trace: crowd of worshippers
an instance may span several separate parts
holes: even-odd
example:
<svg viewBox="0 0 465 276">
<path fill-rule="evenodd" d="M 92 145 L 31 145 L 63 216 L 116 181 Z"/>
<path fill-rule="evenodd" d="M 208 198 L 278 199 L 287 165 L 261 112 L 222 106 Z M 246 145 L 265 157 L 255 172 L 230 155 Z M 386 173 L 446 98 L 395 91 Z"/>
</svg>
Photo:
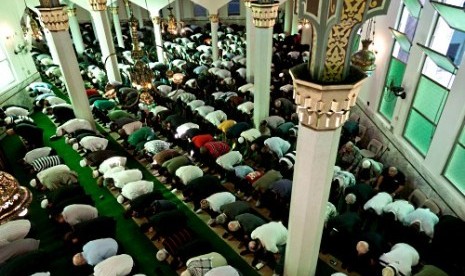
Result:
<svg viewBox="0 0 465 276">
<path fill-rule="evenodd" d="M 119 134 L 122 145 L 129 149 L 136 158 L 150 160 L 149 170 L 164 177 L 165 183 L 175 190 L 181 191 L 186 202 L 192 202 L 196 213 L 207 212 L 211 218 L 207 223 L 213 227 L 225 227 L 224 238 L 233 237 L 241 241 L 242 255 L 254 253 L 253 267 L 260 269 L 265 264 L 272 267 L 277 275 L 282 273 L 292 181 L 297 131 L 297 119 L 292 98 L 292 86 L 288 68 L 308 58 L 308 53 L 292 36 L 274 35 L 270 115 L 255 128 L 252 122 L 254 85 L 245 81 L 244 37 L 240 31 L 223 25 L 220 29 L 221 60 L 213 62 L 208 37 L 201 29 L 187 26 L 183 36 L 164 44 L 170 60 L 169 65 L 155 62 L 149 63 L 156 77 L 153 83 L 154 91 L 138 91 L 130 87 L 127 79 L 122 83 L 106 83 L 105 73 L 95 55 L 80 63 L 83 76 L 89 86 L 86 92 L 95 118 L 109 129 Z M 326 223 L 321 250 L 339 256 L 347 268 L 368 275 L 409 275 L 420 269 L 419 262 L 433 264 L 422 267 L 421 273 L 444 270 L 451 275 L 464 267 L 459 261 L 463 255 L 458 249 L 451 254 L 450 243 L 464 242 L 457 229 L 463 229 L 463 221 L 449 216 L 439 217 L 427 209 L 415 206 L 399 198 L 405 185 L 405 175 L 394 166 L 386 166 L 375 160 L 363 158 L 350 136 L 343 144 L 339 152 L 325 219 Z M 148 218 L 148 223 L 141 226 L 141 231 L 154 233 L 153 238 L 161 240 L 165 248 L 158 250 L 157 257 L 160 261 L 167 260 L 176 268 L 186 265 L 185 276 L 203 269 L 219 268 L 235 270 L 225 264 L 224 258 L 213 253 L 209 243 L 196 237 L 195 232 L 187 226 L 187 216 L 172 202 L 164 199 L 150 181 L 143 180 L 143 173 L 138 169 L 126 168 L 127 158 L 107 149 L 108 139 L 93 131 L 88 122 L 74 118 L 70 105 L 59 101 L 46 83 L 35 83 L 30 86 L 37 108 L 52 116 L 59 125 L 55 137 L 66 135 L 66 141 L 85 156 L 80 165 L 93 167 L 98 184 L 121 191 L 117 201 L 128 205 L 127 216 Z M 38 172 L 31 184 L 49 191 L 75 186 L 76 176 L 64 163 L 47 167 L 49 163 L 62 163 L 59 157 L 47 162 L 42 160 L 28 169 Z M 58 221 L 62 221 L 63 208 L 57 206 L 51 196 L 44 203 Z M 185 77 L 181 85 L 174 84 L 167 71 L 182 73 Z M 271 222 L 255 211 L 255 207 L 269 208 Z M 122 74 L 131 62 L 129 57 L 123 53 Z M 47 56 L 42 54 L 36 56 L 37 64 L 46 64 Z M 225 189 L 224 181 L 233 183 L 233 190 Z M 51 150 L 39 158 L 54 156 Z M 67 237 L 74 241 L 75 234 Z M 45 173 L 52 168 L 54 173 Z M 77 263 L 83 260 L 76 256 Z M 50 68 L 40 67 L 46 72 Z"/>
</svg>

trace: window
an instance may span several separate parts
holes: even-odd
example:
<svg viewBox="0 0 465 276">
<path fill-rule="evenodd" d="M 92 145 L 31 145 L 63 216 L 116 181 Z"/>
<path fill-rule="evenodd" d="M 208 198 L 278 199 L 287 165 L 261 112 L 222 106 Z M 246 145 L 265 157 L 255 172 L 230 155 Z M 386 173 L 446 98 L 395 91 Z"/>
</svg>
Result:
<svg viewBox="0 0 465 276">
<path fill-rule="evenodd" d="M 0 47 L 0 75 L 2 76 L 0 79 L 0 91 L 2 91 L 15 80 L 15 77 L 12 70 L 10 66 L 10 63 L 2 47 Z"/>
<path fill-rule="evenodd" d="M 228 7 L 228 16 L 239 16 L 240 14 L 240 0 L 233 0 L 229 2 Z"/>
<path fill-rule="evenodd" d="M 401 16 L 396 29 L 391 29 L 393 35 L 395 39 L 395 41 L 389 66 L 385 80 L 385 88 L 382 95 L 378 111 L 384 118 L 390 122 L 392 119 L 394 111 L 397 101 L 397 97 L 386 88 L 392 85 L 395 86 L 401 86 L 405 71 L 407 62 L 409 57 L 409 53 L 418 22 L 418 16 L 421 10 L 421 4 L 416 0 L 404 1 L 404 5 L 401 12 Z"/>
<path fill-rule="evenodd" d="M 424 156 L 426 155 L 433 137 L 435 130 L 440 118 L 449 90 L 423 75 L 420 79 L 415 95 L 413 103 L 407 122 L 404 134 L 404 137 Z"/>
<path fill-rule="evenodd" d="M 463 167 L 465 163 L 465 127 L 464 127 L 454 148 L 451 155 L 448 163 L 444 172 L 444 176 L 464 194 L 465 194 L 465 171 Z"/>
<path fill-rule="evenodd" d="M 195 4 L 194 5 L 194 17 L 206 17 L 207 15 L 207 10 L 203 7 L 199 5 Z"/>
</svg>

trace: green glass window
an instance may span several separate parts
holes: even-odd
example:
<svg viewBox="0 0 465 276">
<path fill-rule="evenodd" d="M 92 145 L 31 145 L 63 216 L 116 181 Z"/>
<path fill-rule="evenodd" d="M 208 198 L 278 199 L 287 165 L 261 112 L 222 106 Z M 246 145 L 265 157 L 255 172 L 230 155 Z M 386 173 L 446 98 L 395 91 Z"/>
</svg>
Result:
<svg viewBox="0 0 465 276">
<path fill-rule="evenodd" d="M 395 86 L 400 86 L 402 82 L 404 75 L 406 67 L 405 63 L 393 57 L 392 57 L 390 62 L 388 71 L 385 82 L 387 87 L 392 85 Z M 392 121 L 392 118 L 397 100 L 397 97 L 394 95 L 387 89 L 384 89 L 381 101 L 379 108 L 379 112 L 389 121 Z"/>
<path fill-rule="evenodd" d="M 412 108 L 407 121 L 407 124 L 404 131 L 404 136 L 421 154 L 425 156 L 429 148 L 438 122 L 442 113 L 443 109 L 448 93 L 447 89 L 423 75 L 419 81 Z"/>
<path fill-rule="evenodd" d="M 422 4 L 417 0 L 403 0 L 404 4 L 408 9 L 413 16 L 418 18 L 419 17 L 422 6 Z"/>
<path fill-rule="evenodd" d="M 432 6 L 433 6 L 444 19 L 448 24 L 451 28 L 464 32 L 465 32 L 465 12 L 462 7 L 460 7 L 443 3 L 440 3 L 435 1 L 431 1 Z"/>
<path fill-rule="evenodd" d="M 465 194 L 465 171 L 464 167 L 465 161 L 465 144 L 458 143 L 455 147 L 452 153 L 448 164 L 445 170 L 444 175 L 448 180 L 464 194 Z M 465 131 L 462 131 L 462 137 L 464 137 Z"/>
</svg>

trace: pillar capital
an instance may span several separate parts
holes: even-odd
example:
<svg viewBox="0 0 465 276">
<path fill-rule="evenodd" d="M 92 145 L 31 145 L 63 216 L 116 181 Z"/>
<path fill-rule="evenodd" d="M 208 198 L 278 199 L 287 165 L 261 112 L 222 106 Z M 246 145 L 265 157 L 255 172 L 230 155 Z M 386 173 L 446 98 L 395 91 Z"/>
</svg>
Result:
<svg viewBox="0 0 465 276">
<path fill-rule="evenodd" d="M 260 28 L 272 28 L 274 25 L 278 14 L 279 2 L 277 2 L 270 4 L 260 4 L 256 2 L 252 2 L 251 5 L 252 14 L 253 20 L 255 27 Z"/>
<path fill-rule="evenodd" d="M 324 131 L 338 129 L 349 117 L 351 107 L 355 105 L 358 94 L 362 85 L 366 78 L 366 75 L 359 71 L 352 71 L 353 79 L 346 84 L 327 84 L 315 83 L 308 79 L 309 75 L 305 63 L 293 68 L 290 72 L 294 82 L 294 98 L 297 105 L 297 112 L 300 123 L 304 126 L 317 131 Z"/>
<path fill-rule="evenodd" d="M 125 6 L 128 7 L 129 7 L 130 3 L 129 4 L 129 0 L 123 0 Z"/>
<path fill-rule="evenodd" d="M 67 31 L 69 27 L 69 21 L 67 13 L 64 8 L 64 6 L 49 8 L 44 8 L 38 7 L 40 15 L 39 16 L 40 20 L 45 28 L 47 28 L 50 32 L 54 32 Z"/>
<path fill-rule="evenodd" d="M 89 4 L 91 5 L 93 11 L 105 11 L 107 8 L 106 3 L 107 5 L 107 0 L 89 0 Z"/>
<path fill-rule="evenodd" d="M 218 14 L 210 14 L 209 17 L 209 21 L 210 19 L 211 23 L 217 23 L 219 22 L 219 18 Z"/>
<path fill-rule="evenodd" d="M 117 15 L 118 15 L 119 10 L 119 6 L 112 6 L 108 7 L 108 8 L 112 14 Z"/>
<path fill-rule="evenodd" d="M 75 17 L 76 15 L 76 8 L 72 7 L 69 7 L 69 6 L 65 8 L 66 11 L 68 15 L 68 17 Z"/>
<path fill-rule="evenodd" d="M 246 8 L 250 8 L 251 6 L 251 0 L 244 0 L 244 4 Z"/>
<path fill-rule="evenodd" d="M 153 24 L 155 25 L 159 25 L 161 23 L 162 19 L 160 16 L 153 16 L 152 19 Z"/>
</svg>

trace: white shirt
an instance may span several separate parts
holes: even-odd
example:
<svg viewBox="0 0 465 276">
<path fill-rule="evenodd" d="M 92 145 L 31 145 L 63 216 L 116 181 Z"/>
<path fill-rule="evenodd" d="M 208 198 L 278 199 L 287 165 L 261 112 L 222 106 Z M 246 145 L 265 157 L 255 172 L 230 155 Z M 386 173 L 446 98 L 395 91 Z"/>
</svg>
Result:
<svg viewBox="0 0 465 276">
<path fill-rule="evenodd" d="M 261 132 L 257 129 L 253 128 L 242 132 L 240 135 L 242 137 L 247 141 L 251 142 L 255 140 L 257 138 L 261 136 Z"/>
<path fill-rule="evenodd" d="M 197 84 L 196 79 L 188 79 L 190 80 L 186 81 L 185 85 L 191 88 L 195 88 Z"/>
<path fill-rule="evenodd" d="M 108 144 L 108 140 L 104 138 L 95 136 L 87 136 L 83 138 L 82 138 L 79 143 L 82 147 L 93 152 L 95 151 L 102 150 L 106 149 L 106 148 Z"/>
<path fill-rule="evenodd" d="M 259 239 L 264 248 L 268 251 L 274 253 L 278 253 L 278 247 L 276 246 L 281 246 L 286 244 L 287 240 L 288 231 L 286 227 L 280 222 L 270 222 L 256 228 L 251 234 L 251 239 Z"/>
<path fill-rule="evenodd" d="M 93 130 L 92 126 L 91 126 L 90 122 L 84 119 L 71 119 L 56 129 L 56 134 L 57 136 L 61 136 L 67 133 L 71 133 L 81 129 L 88 130 Z"/>
<path fill-rule="evenodd" d="M 386 213 L 390 212 L 394 214 L 396 220 L 404 224 L 405 218 L 409 213 L 413 212 L 415 208 L 414 207 L 411 203 L 405 200 L 397 200 L 393 202 L 388 204 L 383 208 L 383 212 Z"/>
<path fill-rule="evenodd" d="M 243 78 L 247 77 L 246 76 L 246 68 L 240 67 L 242 68 L 237 69 L 236 72 Z"/>
<path fill-rule="evenodd" d="M 194 110 L 202 117 L 205 118 L 206 116 L 207 115 L 215 110 L 214 107 L 208 105 L 205 105 L 198 107 Z"/>
<path fill-rule="evenodd" d="M 168 110 L 168 108 L 164 106 L 158 105 L 156 106 L 155 107 L 150 109 L 150 113 L 151 111 L 155 116 L 160 112 L 166 110 Z"/>
<path fill-rule="evenodd" d="M 54 106 L 58 104 L 62 104 L 67 102 L 66 101 L 58 97 L 54 96 L 50 96 L 45 99 L 48 101 L 48 102 L 50 106 Z"/>
<path fill-rule="evenodd" d="M 171 144 L 168 142 L 161 140 L 153 140 L 146 142 L 144 145 L 144 149 L 148 152 L 155 155 L 156 154 L 164 150 L 169 149 Z"/>
<path fill-rule="evenodd" d="M 200 167 L 193 165 L 186 165 L 188 166 L 183 166 L 177 169 L 175 173 L 176 176 L 180 178 L 181 182 L 185 185 L 187 185 L 190 181 L 203 176 L 203 171 Z"/>
<path fill-rule="evenodd" d="M 105 174 L 106 171 L 114 167 L 123 166 L 125 166 L 127 159 L 126 157 L 116 156 L 115 156 L 107 159 L 100 164 L 99 169 L 98 169 L 100 173 Z"/>
<path fill-rule="evenodd" d="M 424 232 L 425 234 L 431 238 L 433 238 L 434 232 L 434 227 L 439 221 L 439 219 L 437 215 L 432 212 L 427 208 L 417 208 L 417 209 L 407 215 L 404 220 L 404 225 L 408 226 L 415 222 L 420 222 L 420 231 Z"/>
<path fill-rule="evenodd" d="M 26 163 L 30 164 L 35 160 L 38 158 L 42 157 L 49 156 L 52 149 L 50 148 L 52 147 L 40 147 L 42 148 L 37 148 L 30 151 L 25 154 L 24 158 L 23 158 Z"/>
<path fill-rule="evenodd" d="M 392 265 L 401 273 L 406 276 L 411 276 L 411 268 L 419 263 L 420 256 L 416 249 L 409 245 L 404 243 L 398 243 L 392 247 L 390 252 L 385 253 L 381 255 L 379 259 L 381 264 L 384 266 Z"/>
<path fill-rule="evenodd" d="M 196 96 L 194 94 L 190 93 L 185 92 L 187 93 L 182 93 L 179 97 L 180 100 L 184 103 L 188 103 L 196 99 Z"/>
<path fill-rule="evenodd" d="M 161 85 L 157 87 L 158 91 L 162 94 L 166 95 L 172 91 L 172 90 L 171 86 L 165 85 Z"/>
<path fill-rule="evenodd" d="M 18 219 L 20 220 L 16 220 L 10 221 L 4 224 L 0 225 L 0 246 L 2 246 L 9 243 L 20 239 L 24 239 L 29 232 L 31 227 L 31 223 L 29 220 L 23 219 Z"/>
<path fill-rule="evenodd" d="M 137 181 L 127 183 L 123 188 L 122 187 L 121 193 L 124 197 L 130 200 L 132 200 L 138 197 L 139 196 L 149 193 L 153 191 L 153 186 L 154 186 L 153 182 L 144 180 L 141 180 Z"/>
<path fill-rule="evenodd" d="M 221 156 L 216 159 L 216 163 L 223 168 L 228 171 L 230 171 L 234 169 L 233 167 L 238 164 L 242 161 L 242 154 L 238 151 L 231 151 Z"/>
<path fill-rule="evenodd" d="M 129 123 L 122 126 L 123 131 L 127 134 L 125 135 L 130 135 L 143 126 L 142 122 L 138 121 L 134 121 L 134 122 Z"/>
<path fill-rule="evenodd" d="M 115 167 L 114 167 L 108 170 L 103 174 L 103 178 L 105 179 L 106 178 L 112 178 L 115 173 L 120 172 L 125 170 L 125 167 L 123 166 L 117 166 Z"/>
<path fill-rule="evenodd" d="M 221 110 L 218 110 L 211 112 L 205 116 L 205 119 L 215 126 L 218 126 L 222 121 L 227 120 L 227 115 Z"/>
<path fill-rule="evenodd" d="M 292 91 L 293 89 L 293 85 L 289 84 L 287 84 L 285 85 L 280 87 L 280 90 L 287 93 L 288 92 Z"/>
<path fill-rule="evenodd" d="M 46 169 L 38 173 L 37 174 L 36 176 L 42 184 L 43 180 L 47 174 L 55 174 L 65 172 L 69 172 L 70 170 L 70 169 L 67 165 L 63 164 L 59 164 L 61 165 L 54 166 Z"/>
<path fill-rule="evenodd" d="M 185 133 L 188 130 L 192 128 L 194 128 L 199 129 L 199 125 L 196 124 L 191 122 L 186 122 L 188 123 L 185 123 L 176 128 L 176 130 L 177 138 L 181 138 Z"/>
<path fill-rule="evenodd" d="M 229 265 L 225 265 L 227 266 L 222 266 L 213 268 L 207 272 L 204 276 L 239 276 L 239 274 L 237 270 L 231 266 Z"/>
<path fill-rule="evenodd" d="M 27 116 L 29 115 L 29 111 L 23 108 L 15 106 L 10 106 L 12 107 L 8 107 L 4 112 L 7 116 L 13 116 L 11 115 L 22 116 Z"/>
<path fill-rule="evenodd" d="M 141 171 L 138 169 L 128 169 L 130 170 L 126 170 L 118 172 L 113 173 L 111 176 L 114 182 L 114 186 L 121 189 L 122 188 L 128 183 L 140 180 L 142 180 L 143 176 Z"/>
<path fill-rule="evenodd" d="M 64 219 L 69 225 L 73 226 L 81 222 L 90 220 L 95 218 L 98 216 L 98 212 L 96 208 L 92 206 L 83 204 L 73 204 L 65 207 L 62 212 L 62 215 Z"/>
<path fill-rule="evenodd" d="M 124 276 L 129 275 L 133 267 L 134 262 L 131 256 L 126 254 L 120 254 L 122 255 L 117 255 L 109 258 L 101 262 L 94 267 L 94 276 Z"/>
<path fill-rule="evenodd" d="M 280 158 L 289 150 L 291 146 L 290 143 L 283 139 L 279 137 L 272 137 L 270 138 L 269 138 L 264 141 L 264 145 L 265 145 Z"/>
<path fill-rule="evenodd" d="M 197 108 L 201 106 L 204 106 L 205 104 L 205 102 L 201 100 L 194 100 L 187 104 L 187 105 L 191 110 L 195 110 Z"/>
<path fill-rule="evenodd" d="M 372 209 L 379 215 L 381 215 L 385 206 L 393 201 L 392 196 L 389 194 L 385 192 L 380 192 L 373 197 L 365 203 L 364 207 L 364 210 Z"/>
<path fill-rule="evenodd" d="M 253 109 L 254 109 L 254 103 L 250 101 L 247 101 L 237 106 L 237 109 L 242 112 L 246 114 L 251 114 Z"/>
<path fill-rule="evenodd" d="M 218 192 L 220 193 L 215 193 L 206 198 L 206 199 L 209 203 L 210 207 L 210 209 L 216 212 L 220 212 L 220 207 L 226 204 L 231 203 L 236 201 L 236 199 L 234 195 L 229 192 Z"/>
<path fill-rule="evenodd" d="M 238 90 L 238 91 L 243 93 L 247 91 L 251 88 L 255 86 L 254 85 L 253 83 L 248 83 L 246 84 L 245 84 L 239 87 Z"/>
</svg>

